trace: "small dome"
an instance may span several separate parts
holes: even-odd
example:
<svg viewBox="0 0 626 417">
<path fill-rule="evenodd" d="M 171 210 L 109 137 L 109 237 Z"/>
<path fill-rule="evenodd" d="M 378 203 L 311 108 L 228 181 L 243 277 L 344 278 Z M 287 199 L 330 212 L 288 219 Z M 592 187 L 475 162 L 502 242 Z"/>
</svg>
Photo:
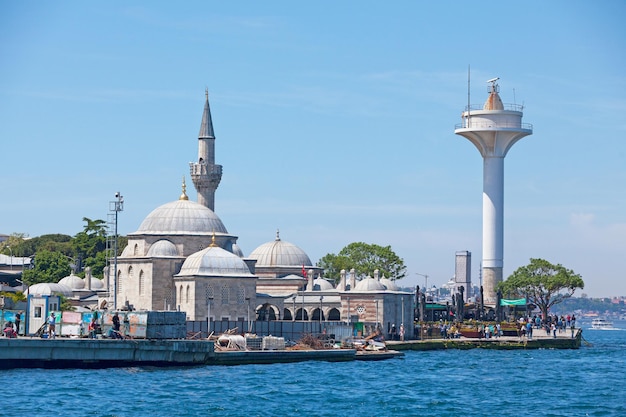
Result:
<svg viewBox="0 0 626 417">
<path fill-rule="evenodd" d="M 177 200 L 161 206 L 152 211 L 144 220 L 137 231 L 131 234 L 158 234 L 169 235 L 192 234 L 201 234 L 228 233 L 220 218 L 210 209 L 198 203 L 187 200 Z"/>
<path fill-rule="evenodd" d="M 504 107 L 500 97 L 497 91 L 494 89 L 490 94 L 483 107 L 483 110 L 504 110 Z"/>
<path fill-rule="evenodd" d="M 243 276 L 256 277 L 251 274 L 246 263 L 238 256 L 217 246 L 212 246 L 191 255 L 184 262 L 180 271 L 176 276 L 236 276 L 240 277 Z"/>
<path fill-rule="evenodd" d="M 91 289 L 94 290 L 99 290 L 104 289 L 104 285 L 103 281 L 92 276 L 91 281 Z M 87 278 L 85 278 L 84 281 L 84 288 L 87 289 L 88 287 L 87 282 Z"/>
<path fill-rule="evenodd" d="M 131 249 L 130 245 L 127 245 L 123 250 L 120 256 L 121 258 L 129 257 L 133 256 L 133 249 Z"/>
<path fill-rule="evenodd" d="M 59 284 L 65 285 L 71 289 L 74 290 L 78 290 L 83 289 L 85 284 L 82 278 L 79 277 L 73 274 L 73 271 L 69 276 L 62 278 L 59 282 Z"/>
<path fill-rule="evenodd" d="M 245 257 L 244 256 L 243 252 L 239 246 L 240 245 L 234 244 L 232 244 L 232 253 L 240 257 L 241 258 Z"/>
<path fill-rule="evenodd" d="M 313 281 L 313 290 L 315 291 L 319 291 L 332 290 L 335 288 L 334 287 L 330 282 L 325 279 L 322 278 L 318 278 Z"/>
<path fill-rule="evenodd" d="M 176 257 L 180 256 L 176 247 L 173 243 L 167 240 L 159 240 L 151 245 L 147 253 L 147 257 Z"/>
<path fill-rule="evenodd" d="M 261 245 L 250 253 L 249 258 L 257 260 L 256 267 L 262 267 L 293 266 L 312 266 L 311 260 L 305 252 L 297 246 L 291 243 L 281 240 L 277 231 L 277 236 L 275 240 Z"/>
<path fill-rule="evenodd" d="M 57 295 L 59 294 L 70 298 L 73 294 L 72 289 L 66 285 L 58 283 L 39 283 L 33 285 L 29 287 L 27 291 L 28 295 Z"/>
<path fill-rule="evenodd" d="M 369 276 L 357 283 L 353 291 L 372 291 L 370 292 L 379 291 L 385 291 L 386 289 L 384 285 L 379 281 Z"/>
<path fill-rule="evenodd" d="M 395 282 L 391 280 L 384 277 L 380 279 L 380 283 L 385 286 L 387 290 L 392 291 L 399 291 L 399 287 L 395 284 Z"/>
</svg>

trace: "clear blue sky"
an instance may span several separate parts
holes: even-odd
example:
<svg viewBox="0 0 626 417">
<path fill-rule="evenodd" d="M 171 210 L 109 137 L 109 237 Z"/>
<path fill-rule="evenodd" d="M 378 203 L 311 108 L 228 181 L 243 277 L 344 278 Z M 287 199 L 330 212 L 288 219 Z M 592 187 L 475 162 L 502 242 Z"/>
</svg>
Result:
<svg viewBox="0 0 626 417">
<path fill-rule="evenodd" d="M 119 223 L 120 234 L 132 233 L 154 208 L 179 198 L 181 178 L 186 176 L 191 198 L 196 199 L 187 164 L 195 159 L 205 88 L 209 89 L 216 139 L 216 162 L 225 168 L 216 196 L 216 212 L 247 254 L 280 231 L 282 239 L 302 247 L 314 262 L 354 241 L 388 245 L 405 260 L 409 274 L 400 284 L 425 283 L 416 273 L 429 274 L 429 284 L 441 285 L 453 276 L 455 251 L 471 250 L 474 283 L 478 281 L 482 233 L 482 160 L 476 148 L 453 131 L 467 102 L 467 68 L 472 67 L 471 102 L 479 104 L 487 98 L 487 79 L 499 76 L 502 101 L 525 105 L 523 121 L 534 125 L 534 133 L 514 146 L 505 160 L 505 277 L 534 257 L 565 265 L 583 276 L 589 296 L 626 295 L 626 3 L 622 1 L 432 2 L 404 1 L 229 2 L 207 1 L 165 2 L 4 1 L 0 3 L 0 234 L 25 233 L 32 237 L 50 233 L 76 234 L 83 229 L 82 217 L 106 220 L 109 204 L 117 190 L 126 197 Z"/>
</svg>

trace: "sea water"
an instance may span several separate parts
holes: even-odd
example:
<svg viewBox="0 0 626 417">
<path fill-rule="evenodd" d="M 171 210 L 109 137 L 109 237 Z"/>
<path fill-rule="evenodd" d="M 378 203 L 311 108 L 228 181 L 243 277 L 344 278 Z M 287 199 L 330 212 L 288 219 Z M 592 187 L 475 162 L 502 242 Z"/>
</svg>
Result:
<svg viewBox="0 0 626 417">
<path fill-rule="evenodd" d="M 26 369 L 0 371 L 4 392 L 0 416 L 225 416 L 431 416 L 626 416 L 626 323 L 621 323 L 622 331 L 585 330 L 583 336 L 587 342 L 579 350 L 455 350 L 420 352 L 407 352 L 403 358 L 376 362 L 357 361 L 344 363 L 308 362 L 285 364 L 227 366 L 207 366 L 184 368 L 134 368 L 91 370 L 60 370 Z"/>
</svg>

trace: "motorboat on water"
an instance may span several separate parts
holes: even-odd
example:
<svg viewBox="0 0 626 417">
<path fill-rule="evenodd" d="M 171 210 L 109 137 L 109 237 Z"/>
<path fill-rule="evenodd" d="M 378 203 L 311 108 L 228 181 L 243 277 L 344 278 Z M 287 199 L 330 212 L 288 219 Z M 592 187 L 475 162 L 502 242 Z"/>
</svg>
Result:
<svg viewBox="0 0 626 417">
<path fill-rule="evenodd" d="M 597 330 L 614 330 L 616 329 L 611 321 L 601 318 L 597 318 L 592 320 L 592 327 L 590 328 Z"/>
</svg>

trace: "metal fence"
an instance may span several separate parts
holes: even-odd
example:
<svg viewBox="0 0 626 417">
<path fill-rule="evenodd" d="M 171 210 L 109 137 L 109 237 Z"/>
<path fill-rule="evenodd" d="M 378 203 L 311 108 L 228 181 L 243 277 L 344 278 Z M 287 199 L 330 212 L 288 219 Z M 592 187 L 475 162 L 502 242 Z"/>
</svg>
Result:
<svg viewBox="0 0 626 417">
<path fill-rule="evenodd" d="M 315 336 L 325 335 L 339 342 L 354 337 L 360 337 L 363 335 L 352 323 L 327 321 L 322 322 L 310 321 L 254 321 L 250 323 L 250 332 L 259 336 L 273 336 L 282 337 L 286 340 L 297 341 L 305 334 L 311 334 Z M 248 333 L 248 321 L 211 321 L 210 333 L 207 330 L 208 326 L 206 321 L 187 321 L 187 331 L 188 337 L 201 338 L 206 338 L 211 332 L 215 334 L 220 334 L 229 330 L 236 329 L 236 333 Z M 372 329 L 375 327 L 374 323 L 363 323 L 363 327 L 367 329 Z"/>
</svg>

